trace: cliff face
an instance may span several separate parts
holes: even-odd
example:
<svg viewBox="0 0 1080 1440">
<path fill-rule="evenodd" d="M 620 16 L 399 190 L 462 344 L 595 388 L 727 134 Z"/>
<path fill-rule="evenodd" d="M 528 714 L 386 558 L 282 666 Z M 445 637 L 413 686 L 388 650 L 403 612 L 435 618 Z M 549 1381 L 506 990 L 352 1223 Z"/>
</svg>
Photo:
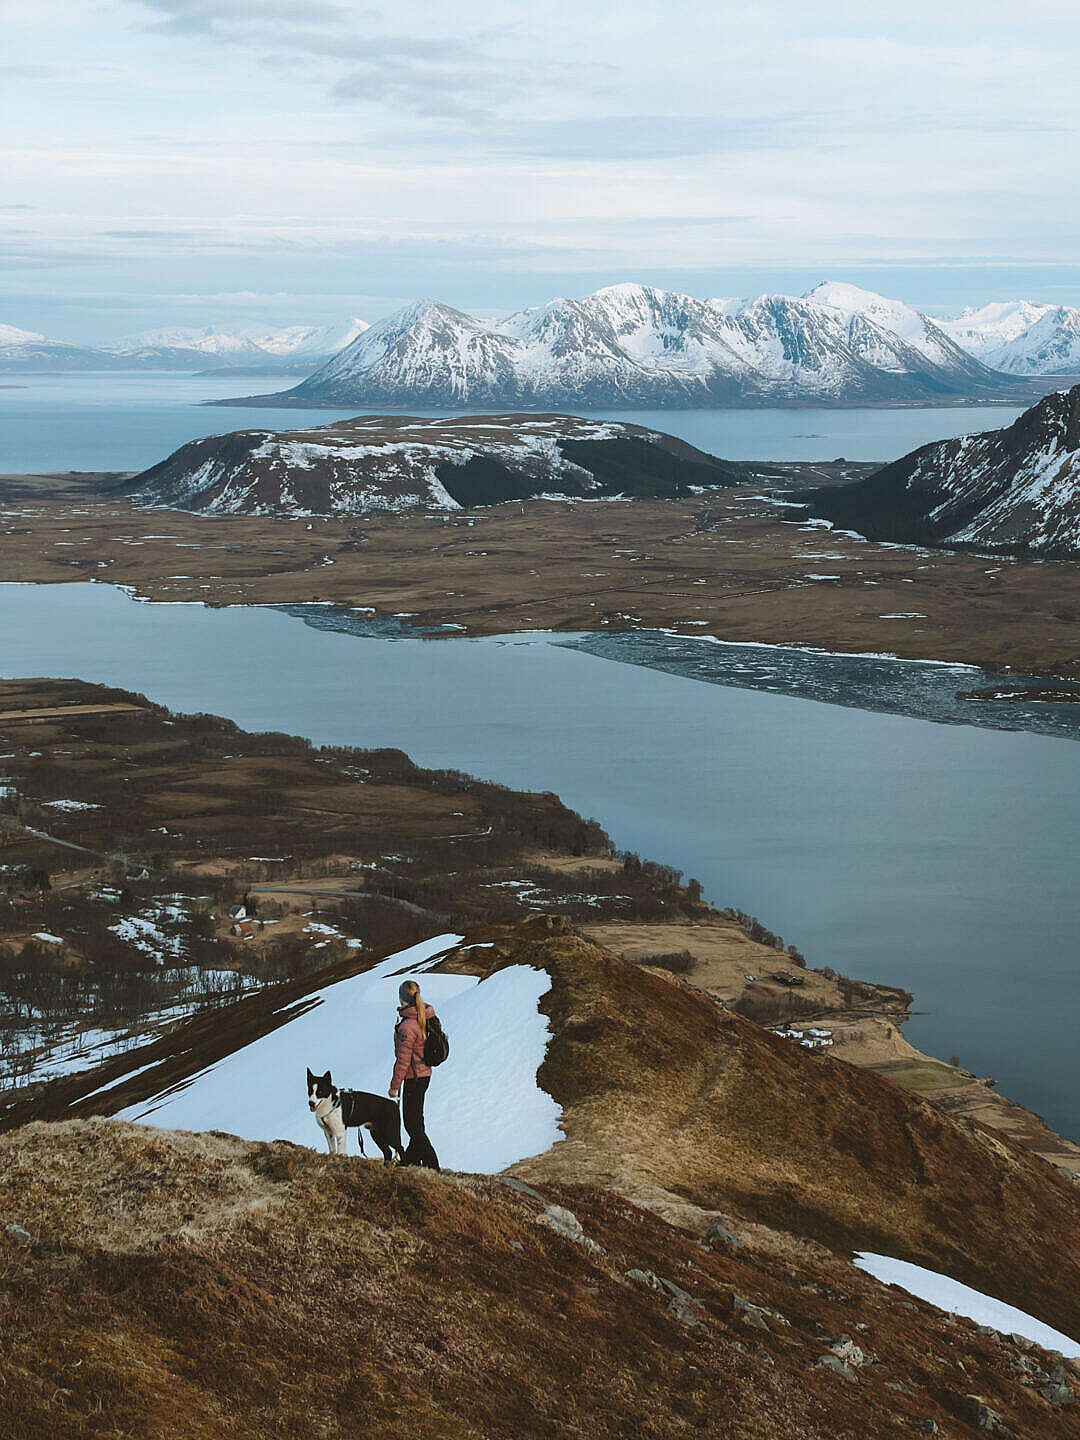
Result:
<svg viewBox="0 0 1080 1440">
<path fill-rule="evenodd" d="M 1044 397 L 1007 428 L 924 446 L 848 488 L 813 490 L 802 495 L 813 514 L 878 540 L 964 546 L 993 551 L 1070 559 L 1080 554 L 1080 386 Z"/>
<path fill-rule="evenodd" d="M 942 1270 L 1074 1334 L 1080 1330 L 1080 1190 L 1043 1163 L 976 1127 L 959 1125 L 879 1077 L 796 1047 L 731 1014 L 693 987 L 639 968 L 568 933 L 555 917 L 442 962 L 489 975 L 509 963 L 545 970 L 551 1039 L 537 1081 L 562 1107 L 563 1140 L 502 1178 L 385 1171 L 375 1162 L 321 1156 L 302 1146 L 149 1130 L 100 1119 L 33 1123 L 0 1138 L 0 1210 L 16 1228 L 0 1236 L 7 1293 L 0 1371 L 19 1436 L 90 1435 L 107 1425 L 149 1437 L 265 1436 L 389 1436 L 419 1427 L 449 1438 L 708 1434 L 776 1440 L 932 1434 L 1080 1435 L 1080 1415 L 1062 1403 L 1076 1376 L 1071 1366 L 882 1286 L 850 1265 L 850 1248 L 873 1249 Z M 112 1110 L 155 1088 L 153 1070 L 109 1089 Z"/>
</svg>

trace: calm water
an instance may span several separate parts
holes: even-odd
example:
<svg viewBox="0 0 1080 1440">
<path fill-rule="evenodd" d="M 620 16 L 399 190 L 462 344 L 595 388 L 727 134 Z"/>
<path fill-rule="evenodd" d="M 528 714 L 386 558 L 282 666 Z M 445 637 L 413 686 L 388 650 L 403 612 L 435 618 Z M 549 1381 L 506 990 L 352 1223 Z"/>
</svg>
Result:
<svg viewBox="0 0 1080 1440">
<path fill-rule="evenodd" d="M 1080 1002 L 1076 986 L 1080 903 L 1075 860 L 1080 850 L 1080 753 L 1074 740 L 943 724 L 700 681 L 571 649 L 540 635 L 497 640 L 386 640 L 312 628 L 281 611 L 136 604 L 105 586 L 0 587 L 0 674 L 73 676 L 131 687 L 178 709 L 217 711 L 250 728 L 300 732 L 319 742 L 401 746 L 422 764 L 454 766 L 517 787 L 557 791 L 570 806 L 601 820 L 618 845 L 675 865 L 701 880 L 711 901 L 750 910 L 805 951 L 810 963 L 903 985 L 916 993 L 919 1013 L 908 1029 L 915 1043 L 998 1079 L 1001 1088 L 1080 1140 Z"/>
<path fill-rule="evenodd" d="M 206 409 L 205 400 L 289 388 L 297 377 L 277 376 L 120 375 L 104 374 L 10 376 L 0 379 L 0 474 L 144 469 L 191 439 L 243 428 L 295 428 L 345 418 L 356 410 L 286 410 L 255 408 Z M 620 412 L 613 417 L 674 433 L 709 452 L 735 459 L 891 460 L 928 441 L 1008 425 L 1021 411 L 1009 407 L 960 407 L 947 409 L 753 410 Z"/>
</svg>

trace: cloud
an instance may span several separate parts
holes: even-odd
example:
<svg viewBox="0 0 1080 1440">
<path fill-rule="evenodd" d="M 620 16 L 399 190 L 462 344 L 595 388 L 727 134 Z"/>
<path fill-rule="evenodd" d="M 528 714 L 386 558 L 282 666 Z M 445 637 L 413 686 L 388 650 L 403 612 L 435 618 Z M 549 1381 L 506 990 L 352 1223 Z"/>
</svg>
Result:
<svg viewBox="0 0 1080 1440">
<path fill-rule="evenodd" d="M 150 28 L 193 37 L 207 37 L 245 48 L 265 64 L 288 70 L 294 83 L 301 68 L 307 82 L 327 85 L 332 98 L 343 104 L 379 104 L 419 116 L 477 122 L 489 114 L 494 105 L 518 91 L 525 77 L 518 75 L 516 84 L 484 50 L 490 35 L 480 31 L 463 41 L 459 36 L 387 31 L 379 9 L 346 7 L 331 0 L 152 0 L 140 0 L 143 6 L 159 17 Z"/>
<path fill-rule="evenodd" d="M 310 24 L 344 25 L 358 14 L 369 15 L 378 12 L 353 10 L 332 0 L 257 0 L 141 0 L 144 7 L 160 16 L 157 27 L 174 33 L 221 34 L 235 27 L 258 27 L 263 29 L 283 25 L 292 27 L 299 23 Z"/>
</svg>

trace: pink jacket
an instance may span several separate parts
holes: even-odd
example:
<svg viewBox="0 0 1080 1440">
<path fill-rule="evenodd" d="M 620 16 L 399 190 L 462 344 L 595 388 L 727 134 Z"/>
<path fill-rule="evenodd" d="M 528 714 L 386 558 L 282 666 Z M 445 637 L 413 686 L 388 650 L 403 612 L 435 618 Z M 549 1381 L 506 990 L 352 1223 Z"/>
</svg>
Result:
<svg viewBox="0 0 1080 1440">
<path fill-rule="evenodd" d="M 399 1020 L 394 1030 L 395 1062 L 391 1085 L 392 1092 L 396 1095 L 404 1079 L 417 1079 L 429 1077 L 433 1071 L 423 1062 L 424 1038 L 420 1026 L 415 1005 L 399 1006 Z M 430 1020 L 435 1014 L 433 1007 L 425 1003 L 426 1019 Z"/>
</svg>

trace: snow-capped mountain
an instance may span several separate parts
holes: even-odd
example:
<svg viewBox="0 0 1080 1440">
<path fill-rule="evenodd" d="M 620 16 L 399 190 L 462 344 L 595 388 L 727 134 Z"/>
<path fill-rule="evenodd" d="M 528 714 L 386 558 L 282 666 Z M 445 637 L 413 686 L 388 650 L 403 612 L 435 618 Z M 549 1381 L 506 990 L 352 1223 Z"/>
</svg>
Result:
<svg viewBox="0 0 1080 1440">
<path fill-rule="evenodd" d="M 327 364 L 274 403 L 340 405 L 555 407 L 711 406 L 738 403 L 926 403 L 967 398 L 1004 398 L 1014 384 L 970 357 L 933 323 L 910 308 L 849 286 L 827 285 L 803 298 L 767 294 L 751 301 L 704 300 L 635 283 L 603 288 L 581 300 L 559 298 L 498 321 L 481 321 L 432 299 L 416 302 L 371 326 Z"/>
<path fill-rule="evenodd" d="M 1007 428 L 926 445 L 854 485 L 816 490 L 802 496 L 813 514 L 877 540 L 924 543 L 1069 559 L 1080 558 L 1080 386 L 1045 396 Z"/>
<path fill-rule="evenodd" d="M 90 369 L 117 368 L 114 360 L 97 350 L 52 339 L 36 332 L 28 331 L 0 323 L 0 374 L 24 371 L 83 370 Z"/>
<path fill-rule="evenodd" d="M 847 283 L 824 282 L 808 292 L 804 298 L 829 306 L 851 316 L 862 315 L 878 328 L 895 337 L 939 366 L 970 374 L 971 356 L 949 336 L 941 325 L 907 304 Z"/>
<path fill-rule="evenodd" d="M 157 369 L 200 370 L 227 368 L 274 370 L 304 374 L 322 364 L 367 329 L 366 322 L 354 317 L 344 322 L 323 326 L 293 326 L 271 331 L 235 332 L 213 328 L 170 327 L 143 332 L 106 346 L 81 346 L 53 339 L 41 334 L 0 323 L 0 372 L 56 370 L 124 370 Z"/>
<path fill-rule="evenodd" d="M 1031 375 L 1080 375 L 1080 309 L 1062 305 L 1037 304 L 1027 301 L 991 302 L 979 308 L 967 308 L 956 318 L 937 322 L 957 343 L 988 366 L 1010 374 Z"/>
<path fill-rule="evenodd" d="M 203 369 L 212 366 L 250 365 L 264 363 L 272 359 L 267 351 L 248 337 L 210 327 L 203 329 L 183 327 L 171 327 L 139 333 L 107 348 L 110 353 L 139 363 L 167 362 L 185 365 L 196 363 Z"/>
<path fill-rule="evenodd" d="M 637 426 L 584 420 L 564 415 L 486 415 L 451 420 L 380 416 L 291 432 L 248 430 L 191 442 L 130 482 L 132 497 L 144 504 L 209 512 L 299 516 L 462 508 L 551 494 L 576 497 L 681 495 L 697 489 L 740 482 L 744 469 L 727 464 L 671 436 Z"/>
<path fill-rule="evenodd" d="M 274 331 L 253 333 L 250 338 L 265 354 L 293 360 L 302 359 L 325 360 L 338 353 L 369 328 L 368 322 L 352 316 L 347 322 L 323 326 L 292 326 Z"/>
<path fill-rule="evenodd" d="M 344 323 L 322 326 L 293 326 L 271 331 L 231 332 L 211 327 L 204 329 L 176 327 L 145 332 L 109 348 L 112 353 L 146 363 L 196 364 L 201 368 L 251 367 L 258 368 L 313 367 L 322 363 L 350 343 L 367 328 L 367 323 L 354 317 Z"/>
</svg>

